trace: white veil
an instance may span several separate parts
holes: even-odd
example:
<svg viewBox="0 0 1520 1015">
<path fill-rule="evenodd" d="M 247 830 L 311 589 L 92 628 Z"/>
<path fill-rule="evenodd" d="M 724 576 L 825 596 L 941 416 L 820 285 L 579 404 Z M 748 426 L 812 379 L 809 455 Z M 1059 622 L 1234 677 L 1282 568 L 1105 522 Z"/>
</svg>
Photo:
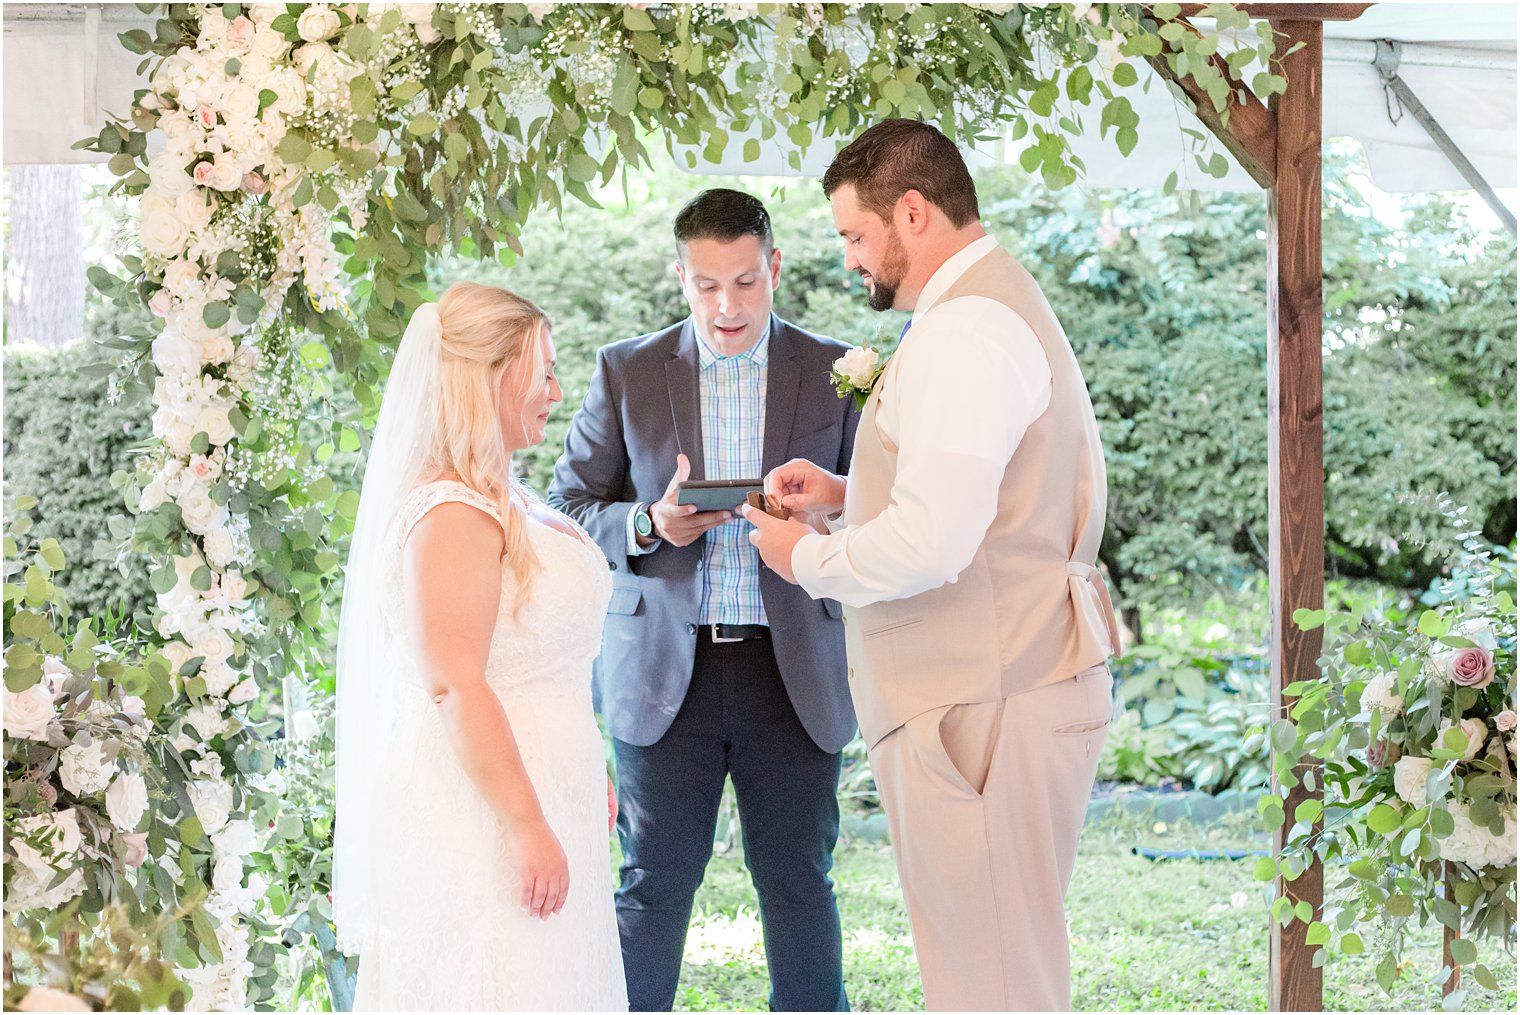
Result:
<svg viewBox="0 0 1520 1015">
<path fill-rule="evenodd" d="M 338 639 L 336 705 L 336 825 L 332 876 L 334 915 L 340 948 L 354 955 L 371 936 L 368 890 L 373 799 L 396 719 L 399 687 L 396 660 L 382 610 L 386 598 L 400 593 L 386 577 L 389 540 L 398 510 L 422 477 L 426 447 L 436 422 L 439 385 L 441 330 L 437 305 L 429 302 L 417 307 L 401 340 L 385 389 L 368 459 L 348 560 Z"/>
</svg>

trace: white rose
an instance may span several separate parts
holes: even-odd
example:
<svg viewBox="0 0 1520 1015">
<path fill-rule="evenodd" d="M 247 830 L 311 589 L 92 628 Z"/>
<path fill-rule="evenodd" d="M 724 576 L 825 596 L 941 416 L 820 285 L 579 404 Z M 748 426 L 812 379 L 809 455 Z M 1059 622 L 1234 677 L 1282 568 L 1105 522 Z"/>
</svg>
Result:
<svg viewBox="0 0 1520 1015">
<path fill-rule="evenodd" d="M 1394 765 L 1394 781 L 1395 791 L 1399 798 L 1417 808 L 1425 806 L 1428 801 L 1426 786 L 1426 779 L 1432 768 L 1432 759 L 1407 755 L 1400 758 Z"/>
<path fill-rule="evenodd" d="M 197 417 L 194 426 L 196 432 L 204 432 L 213 446 L 224 446 L 237 434 L 230 420 L 228 407 L 220 405 L 210 405 L 203 409 Z"/>
<path fill-rule="evenodd" d="M 121 710 L 125 714 L 136 717 L 146 717 L 146 705 L 143 698 L 133 695 L 124 695 L 122 699 Z"/>
<path fill-rule="evenodd" d="M 210 187 L 225 192 L 237 190 L 241 188 L 244 171 L 239 159 L 234 153 L 227 151 L 217 156 L 214 161 L 210 181 Z"/>
<path fill-rule="evenodd" d="M 91 796 L 104 790 L 118 770 L 115 761 L 104 756 L 104 745 L 97 739 L 84 746 L 72 745 L 62 750 L 59 772 L 64 787 L 77 797 Z"/>
<path fill-rule="evenodd" d="M 197 286 L 201 279 L 201 270 L 198 264 L 188 259 L 178 258 L 166 265 L 163 278 L 163 286 L 181 300 L 187 296 L 192 286 Z"/>
<path fill-rule="evenodd" d="M 181 669 L 195 654 L 191 646 L 182 641 L 172 641 L 167 643 L 162 647 L 161 652 L 168 661 L 173 674 L 177 675 Z"/>
<path fill-rule="evenodd" d="M 208 195 L 197 189 L 193 189 L 177 198 L 177 212 L 191 232 L 199 232 L 209 226 L 214 209 L 214 205 Z"/>
<path fill-rule="evenodd" d="M 235 607 L 240 605 L 248 598 L 250 591 L 250 586 L 247 580 L 242 576 L 240 571 L 232 570 L 223 574 L 218 584 L 218 598 L 220 602 L 229 607 Z"/>
<path fill-rule="evenodd" d="M 302 78 L 309 82 L 311 77 L 313 68 L 320 63 L 328 63 L 335 59 L 334 50 L 324 42 L 312 42 L 297 49 L 293 55 L 293 65 Z"/>
<path fill-rule="evenodd" d="M 165 375 L 180 373 L 199 373 L 202 363 L 202 356 L 199 347 L 178 328 L 169 323 L 152 342 L 152 356 L 155 366 Z"/>
<path fill-rule="evenodd" d="M 234 358 L 236 347 L 230 337 L 224 333 L 218 332 L 213 332 L 197 342 L 201 364 L 212 366 L 226 364 Z"/>
<path fill-rule="evenodd" d="M 337 33 L 341 25 L 339 15 L 325 4 L 311 4 L 299 17 L 297 23 L 298 34 L 306 43 L 315 43 L 328 38 Z"/>
<path fill-rule="evenodd" d="M 93 1010 L 88 1002 L 76 995 L 51 988 L 38 986 L 30 988 L 15 1010 L 26 1012 L 55 1012 L 78 1011 L 88 1012 Z"/>
<path fill-rule="evenodd" d="M 257 697 L 258 689 L 256 681 L 252 678 L 247 678 L 232 689 L 228 696 L 229 704 L 238 705 L 252 701 Z"/>
<path fill-rule="evenodd" d="M 130 832 L 136 829 L 146 809 L 148 800 L 145 781 L 141 775 L 134 773 L 121 773 L 111 784 L 106 793 L 107 812 L 113 825 L 122 832 Z"/>
<path fill-rule="evenodd" d="M 24 836 L 41 831 L 48 851 L 44 854 L 26 843 L 20 835 L 12 838 L 11 844 L 22 864 L 40 874 L 51 875 L 55 869 L 55 861 L 67 859 L 77 851 L 83 840 L 76 811 L 71 807 L 51 814 L 40 814 L 16 822 L 14 827 Z"/>
<path fill-rule="evenodd" d="M 1404 704 L 1403 698 L 1394 693 L 1396 684 L 1395 677 L 1389 674 L 1379 674 L 1369 680 L 1361 696 L 1362 707 L 1369 711 L 1375 709 L 1387 716 L 1397 715 L 1402 711 Z"/>
<path fill-rule="evenodd" d="M 283 116 L 293 115 L 304 110 L 307 102 L 307 89 L 305 81 L 301 73 L 292 67 L 279 67 L 273 71 L 269 78 L 262 83 L 264 87 L 276 94 L 276 100 L 265 114 L 266 120 L 270 109 Z"/>
<path fill-rule="evenodd" d="M 188 172 L 188 164 L 174 152 L 166 150 L 153 157 L 149 162 L 148 169 L 150 184 L 150 193 L 158 193 L 168 200 L 173 200 L 194 188 L 194 183 Z"/>
<path fill-rule="evenodd" d="M 200 746 L 197 742 L 185 734 L 181 733 L 171 738 L 171 743 L 177 751 L 183 754 L 199 750 Z"/>
<path fill-rule="evenodd" d="M 546 15 L 552 12 L 556 5 L 552 3 L 539 3 L 537 4 L 525 4 L 527 11 L 534 21 L 541 23 Z"/>
<path fill-rule="evenodd" d="M 865 346 L 853 348 L 835 361 L 833 365 L 834 370 L 843 376 L 854 387 L 861 389 L 869 389 L 874 381 L 879 355 L 875 350 Z"/>
<path fill-rule="evenodd" d="M 431 3 L 412 3 L 397 5 L 404 19 L 410 24 L 427 23 L 431 22 L 435 5 Z"/>
<path fill-rule="evenodd" d="M 139 235 L 145 249 L 152 254 L 164 257 L 175 256 L 182 252 L 190 236 L 190 227 L 180 214 L 178 201 L 150 192 L 144 195 L 140 203 L 141 220 L 139 230 Z"/>
<path fill-rule="evenodd" d="M 213 887 L 219 891 L 227 891 L 241 887 L 243 875 L 243 866 L 240 856 L 229 855 L 223 857 L 215 863 L 213 877 Z"/>
<path fill-rule="evenodd" d="M 431 45 L 439 41 L 442 37 L 442 32 L 429 21 L 419 21 L 412 26 L 420 42 L 424 45 Z"/>
<path fill-rule="evenodd" d="M 152 511 L 169 500 L 164 481 L 161 477 L 156 477 L 143 488 L 140 498 L 139 510 L 144 513 Z"/>
<path fill-rule="evenodd" d="M 257 846 L 257 838 L 252 823 L 244 818 L 227 822 L 223 829 L 212 837 L 213 853 L 219 859 L 225 857 L 243 857 L 254 851 Z"/>
<path fill-rule="evenodd" d="M 228 725 L 220 710 L 213 704 L 203 702 L 188 710 L 184 720 L 199 734 L 203 741 L 209 741 L 227 730 Z"/>
<path fill-rule="evenodd" d="M 4 696 L 3 727 L 7 736 L 46 742 L 47 738 L 47 728 L 56 716 L 52 695 L 45 681 L 18 693 L 5 689 Z"/>
<path fill-rule="evenodd" d="M 216 567 L 226 567 L 236 560 L 237 550 L 235 541 L 231 533 L 224 528 L 218 528 L 206 534 L 203 540 L 203 547 L 208 561 Z"/>
<path fill-rule="evenodd" d="M 252 51 L 273 63 L 281 61 L 289 51 L 290 44 L 283 34 L 268 27 L 262 25 L 256 30 L 252 44 Z"/>
<path fill-rule="evenodd" d="M 233 789 L 230 784 L 219 780 L 198 780 L 189 784 L 187 791 L 195 813 L 207 834 L 213 834 L 223 828 L 228 822 L 233 802 Z"/>
<path fill-rule="evenodd" d="M 208 494 L 197 489 L 181 496 L 177 501 L 181 511 L 184 524 L 190 531 L 199 535 L 214 531 L 224 525 L 227 517 L 227 508 L 216 503 Z"/>
<path fill-rule="evenodd" d="M 223 663 L 233 655 L 237 646 L 226 631 L 213 627 L 208 627 L 201 637 L 195 641 L 194 646 L 197 655 L 201 656 L 210 664 Z"/>
<path fill-rule="evenodd" d="M 1477 755 L 1486 740 L 1488 731 L 1486 725 L 1478 718 L 1464 718 L 1459 721 L 1458 726 L 1468 741 L 1463 753 L 1463 760 L 1471 760 Z M 1453 725 L 1450 720 L 1444 720 L 1437 731 L 1436 740 L 1438 746 L 1445 747 L 1444 735 Z"/>
<path fill-rule="evenodd" d="M 313 713 L 308 710 L 302 710 L 297 712 L 292 716 L 288 736 L 296 742 L 304 742 L 314 739 L 320 735 L 320 728 Z"/>
</svg>

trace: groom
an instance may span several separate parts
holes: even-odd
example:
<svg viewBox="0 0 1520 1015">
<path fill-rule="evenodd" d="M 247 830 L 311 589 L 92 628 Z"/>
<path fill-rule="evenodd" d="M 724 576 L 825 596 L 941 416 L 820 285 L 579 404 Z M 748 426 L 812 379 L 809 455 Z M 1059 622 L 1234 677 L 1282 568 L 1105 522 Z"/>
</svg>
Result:
<svg viewBox="0 0 1520 1015">
<path fill-rule="evenodd" d="M 942 1010 L 1069 1010 L 1069 961 L 1063 900 L 1111 708 L 1107 658 L 1119 647 L 1112 607 L 1095 564 L 1104 522 L 1107 483 L 1097 425 L 1077 360 L 1038 285 L 981 227 L 974 184 L 956 147 L 932 125 L 891 119 L 869 129 L 839 153 L 823 179 L 850 268 L 862 274 L 873 310 L 912 310 L 913 320 L 865 406 L 847 480 L 809 462 L 790 462 L 769 474 L 766 487 L 790 508 L 840 516 L 829 535 L 745 508 L 766 565 L 810 592 L 844 602 L 852 693 L 891 830 L 929 1009 Z"/>
<path fill-rule="evenodd" d="M 549 493 L 550 503 L 570 514 L 592 534 L 610 561 L 614 586 L 597 673 L 600 707 L 615 743 L 622 867 L 616 903 L 630 1004 L 635 1011 L 672 1008 L 693 900 L 709 859 L 725 780 L 733 779 L 746 860 L 758 894 L 774 1010 L 845 1010 L 839 917 L 829 873 L 840 823 L 836 794 L 843 747 L 854 735 L 838 602 L 819 602 L 761 567 L 744 523 L 732 513 L 679 505 L 676 486 L 685 479 L 752 479 L 792 458 L 840 471 L 849 460 L 858 416 L 828 381 L 829 364 L 848 347 L 807 333 L 771 313 L 781 262 L 764 205 L 749 194 L 715 188 L 696 197 L 676 216 L 676 273 L 692 314 L 679 324 L 602 348 L 585 401 L 572 423 Z"/>
</svg>

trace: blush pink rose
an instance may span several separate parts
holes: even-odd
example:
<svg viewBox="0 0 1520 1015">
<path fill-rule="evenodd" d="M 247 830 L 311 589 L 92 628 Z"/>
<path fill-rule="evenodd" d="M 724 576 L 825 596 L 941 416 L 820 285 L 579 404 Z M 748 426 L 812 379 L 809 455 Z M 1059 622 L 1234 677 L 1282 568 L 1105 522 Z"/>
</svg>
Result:
<svg viewBox="0 0 1520 1015">
<path fill-rule="evenodd" d="M 214 108 L 208 103 L 203 103 L 198 108 L 196 114 L 198 123 L 204 128 L 208 130 L 214 128 L 217 124 L 217 114 Z"/>
<path fill-rule="evenodd" d="M 257 28 L 256 24 L 246 16 L 240 15 L 232 21 L 227 30 L 227 35 L 229 39 L 239 46 L 245 48 L 253 42 Z"/>
<path fill-rule="evenodd" d="M 250 171 L 243 176 L 241 186 L 244 191 L 255 196 L 262 195 L 267 191 L 268 185 L 264 178 L 258 174 Z"/>
<path fill-rule="evenodd" d="M 147 832 L 134 832 L 121 835 L 126 848 L 124 862 L 130 867 L 138 867 L 146 860 L 148 852 L 147 837 Z"/>
<path fill-rule="evenodd" d="M 209 186 L 214 170 L 214 164 L 210 161 L 201 161 L 194 166 L 193 177 L 196 184 L 202 186 Z"/>
<path fill-rule="evenodd" d="M 1495 724 L 1498 730 L 1505 732 L 1510 732 L 1515 730 L 1517 725 L 1517 719 L 1516 712 L 1510 709 L 1506 709 L 1495 715 Z"/>
<path fill-rule="evenodd" d="M 1488 686 L 1494 678 L 1495 669 L 1492 656 L 1485 648 L 1474 646 L 1456 652 L 1451 659 L 1450 668 L 1451 679 L 1458 685 L 1474 688 L 1482 688 Z"/>
<path fill-rule="evenodd" d="M 149 301 L 149 309 L 160 318 L 166 318 L 172 306 L 171 296 L 167 290 L 161 288 Z"/>
</svg>

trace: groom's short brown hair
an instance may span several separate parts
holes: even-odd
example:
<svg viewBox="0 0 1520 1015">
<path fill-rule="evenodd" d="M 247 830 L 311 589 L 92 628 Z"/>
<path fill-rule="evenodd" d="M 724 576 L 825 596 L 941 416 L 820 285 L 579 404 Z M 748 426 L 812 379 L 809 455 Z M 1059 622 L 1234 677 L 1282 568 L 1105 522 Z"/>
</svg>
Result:
<svg viewBox="0 0 1520 1015">
<path fill-rule="evenodd" d="M 867 129 L 837 154 L 823 177 L 823 190 L 828 197 L 842 185 L 854 185 L 860 205 L 888 222 L 899 199 L 909 190 L 918 190 L 926 200 L 938 207 L 958 229 L 971 223 L 980 217 L 975 187 L 961 154 L 951 140 L 929 123 L 900 118 L 886 120 Z"/>
</svg>

